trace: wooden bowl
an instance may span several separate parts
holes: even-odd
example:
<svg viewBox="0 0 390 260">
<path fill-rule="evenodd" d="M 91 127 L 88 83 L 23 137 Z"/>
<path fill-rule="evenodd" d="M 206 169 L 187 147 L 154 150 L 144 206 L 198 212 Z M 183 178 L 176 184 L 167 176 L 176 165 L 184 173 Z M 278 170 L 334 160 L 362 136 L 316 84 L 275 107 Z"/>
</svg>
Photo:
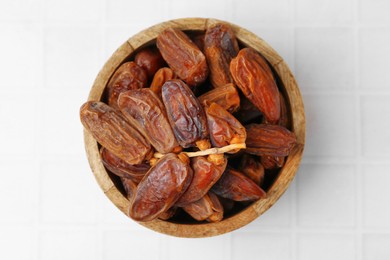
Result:
<svg viewBox="0 0 390 260">
<path fill-rule="evenodd" d="M 230 24 L 234 31 L 241 45 L 251 47 L 261 53 L 268 61 L 278 75 L 283 85 L 281 89 L 285 96 L 291 113 L 291 129 L 297 137 L 297 144 L 288 157 L 276 180 L 267 191 L 267 198 L 255 202 L 236 214 L 224 219 L 220 222 L 214 223 L 185 224 L 163 221 L 158 219 L 150 222 L 138 222 L 143 226 L 161 233 L 179 237 L 209 237 L 226 233 L 244 226 L 258 217 L 273 205 L 286 190 L 294 177 L 298 168 L 303 152 L 305 140 L 305 119 L 303 103 L 300 92 L 295 79 L 284 60 L 263 40 L 254 34 L 236 25 Z M 184 18 L 161 23 L 151 27 L 133 36 L 119 47 L 106 63 L 99 73 L 90 92 L 88 100 L 98 101 L 102 99 L 103 90 L 116 69 L 123 63 L 129 59 L 136 50 L 144 46 L 154 44 L 158 34 L 168 27 L 174 27 L 186 31 L 204 31 L 211 25 L 220 21 L 214 19 L 194 18 Z M 84 129 L 85 146 L 90 166 L 98 183 L 108 198 L 125 214 L 129 206 L 129 202 L 120 191 L 113 180 L 106 171 L 100 159 L 97 141 Z"/>
</svg>

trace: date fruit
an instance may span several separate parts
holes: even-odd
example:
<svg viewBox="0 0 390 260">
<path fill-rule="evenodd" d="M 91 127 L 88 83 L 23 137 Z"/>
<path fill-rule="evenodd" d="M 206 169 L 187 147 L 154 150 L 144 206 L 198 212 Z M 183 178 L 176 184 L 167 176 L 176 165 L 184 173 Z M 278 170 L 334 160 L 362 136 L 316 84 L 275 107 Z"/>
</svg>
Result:
<svg viewBox="0 0 390 260">
<path fill-rule="evenodd" d="M 210 222 L 217 222 L 223 219 L 223 209 L 222 205 L 219 201 L 218 197 L 214 194 L 210 192 L 210 193 L 206 194 L 200 199 L 183 207 L 183 210 L 196 220 L 201 221 L 206 220 Z"/>
<path fill-rule="evenodd" d="M 269 123 L 277 123 L 280 117 L 280 103 L 279 92 L 274 78 L 272 72 L 264 58 L 254 50 L 250 48 L 245 48 L 240 50 L 236 58 L 232 59 L 230 66 L 230 70 L 235 82 L 244 94 L 263 114 Z"/>
<path fill-rule="evenodd" d="M 126 195 L 126 197 L 130 202 L 135 193 L 137 188 L 137 184 L 131 179 L 125 178 L 121 178 L 121 181 L 124 188 Z"/>
<path fill-rule="evenodd" d="M 161 214 L 171 208 L 188 187 L 192 179 L 193 172 L 187 162 L 184 162 L 175 154 L 170 153 L 161 158 L 148 172 L 139 184 L 133 199 L 130 204 L 129 216 L 135 220 L 140 221 L 150 221 L 156 218 Z"/>
<path fill-rule="evenodd" d="M 100 155 L 103 163 L 106 168 L 112 173 L 120 177 L 130 179 L 135 183 L 139 183 L 150 168 L 149 164 L 145 163 L 134 165 L 129 164 L 123 160 L 116 156 L 104 147 L 103 146 L 100 150 Z"/>
<path fill-rule="evenodd" d="M 229 70 L 229 65 L 232 59 L 238 55 L 239 49 L 238 43 L 234 34 L 230 26 L 226 24 L 219 23 L 212 26 L 207 29 L 204 40 L 204 49 L 207 61 L 210 71 L 210 80 L 212 84 L 215 88 L 221 87 L 229 83 L 233 83 L 234 82 Z"/>
<path fill-rule="evenodd" d="M 165 82 L 176 78 L 176 76 L 173 71 L 169 68 L 167 67 L 165 67 L 160 69 L 154 74 L 153 80 L 150 86 L 150 89 L 155 93 L 156 93 L 159 98 L 162 99 L 162 87 Z"/>
<path fill-rule="evenodd" d="M 148 79 L 146 71 L 142 68 L 138 66 L 135 62 L 126 62 L 117 69 L 107 85 L 106 89 L 107 93 L 108 104 L 114 108 L 118 108 L 117 101 L 119 94 L 125 91 L 134 89 L 138 89 L 142 88 L 147 87 Z"/>
<path fill-rule="evenodd" d="M 229 83 L 221 87 L 216 88 L 207 92 L 200 96 L 198 98 L 201 104 L 202 104 L 206 101 L 210 103 L 216 103 L 231 113 L 235 112 L 239 107 L 240 105 L 240 98 L 238 93 L 235 87 L 232 83 Z"/>
<path fill-rule="evenodd" d="M 273 169 L 280 168 L 284 165 L 285 159 L 285 157 L 277 156 L 261 156 L 260 159 L 261 164 L 263 165 L 265 169 Z"/>
<path fill-rule="evenodd" d="M 193 178 L 191 183 L 188 188 L 185 192 L 176 203 L 177 206 L 185 205 L 196 201 L 202 198 L 218 180 L 221 176 L 226 168 L 228 159 L 224 158 L 224 163 L 220 165 L 217 165 L 210 161 L 205 157 L 195 157 L 191 159 L 191 166 L 193 170 Z"/>
<path fill-rule="evenodd" d="M 165 64 L 165 62 L 163 58 L 157 48 L 153 47 L 148 47 L 138 52 L 135 56 L 134 60 L 137 65 L 142 68 L 146 71 L 149 78 L 150 79 L 151 79 L 158 69 L 162 68 Z"/>
<path fill-rule="evenodd" d="M 255 157 L 248 154 L 244 154 L 240 162 L 240 166 L 239 168 L 242 173 L 243 173 L 261 187 L 263 183 L 265 174 L 265 170 L 263 166 Z"/>
<path fill-rule="evenodd" d="M 246 143 L 247 145 L 246 152 L 252 154 L 260 156 L 268 155 L 271 156 L 287 156 L 290 152 L 296 143 L 296 138 L 294 133 L 281 126 L 277 125 L 259 124 L 251 124 L 246 126 L 247 134 L 247 139 Z"/>
<path fill-rule="evenodd" d="M 224 173 L 217 183 L 212 187 L 211 191 L 218 195 L 218 196 L 236 201 L 251 201 L 260 199 L 265 198 L 266 194 L 259 186 L 248 177 L 247 177 L 242 173 L 231 168 L 228 168 Z"/>
<path fill-rule="evenodd" d="M 215 103 L 208 104 L 206 101 L 204 105 L 205 110 L 209 129 L 211 142 L 215 147 L 221 147 L 232 144 L 245 143 L 246 137 L 246 130 L 236 118 L 219 105 Z M 240 150 L 233 150 L 228 153 L 235 153 Z"/>
<path fill-rule="evenodd" d="M 164 59 L 179 78 L 185 81 L 190 86 L 197 86 L 204 82 L 208 75 L 208 68 L 205 56 L 199 49 L 190 39 L 185 33 L 178 29 L 168 28 L 161 33 L 157 38 L 157 46 L 161 53 Z"/>
<path fill-rule="evenodd" d="M 157 151 L 161 153 L 170 153 L 178 144 L 176 140 L 171 127 L 168 121 L 164 106 L 156 94 L 150 88 L 143 88 L 145 89 L 132 90 L 121 93 L 118 100 L 118 105 L 122 113 L 127 119 L 131 123 L 140 131 Z"/>
<path fill-rule="evenodd" d="M 208 132 L 206 116 L 202 107 L 198 100 L 193 93 L 185 83 L 177 78 L 166 82 L 163 86 L 162 91 L 162 97 L 167 113 L 169 121 L 178 142 L 184 149 L 195 145 L 196 141 L 204 139 L 208 137 L 209 132 Z"/>
<path fill-rule="evenodd" d="M 153 154 L 153 151 L 150 145 L 140 133 L 131 125 L 124 118 L 119 112 L 102 102 L 88 101 L 81 106 L 80 111 L 80 118 L 83 125 L 101 145 L 109 150 L 114 154 L 129 164 L 141 164 L 146 159 L 150 159 Z"/>
</svg>

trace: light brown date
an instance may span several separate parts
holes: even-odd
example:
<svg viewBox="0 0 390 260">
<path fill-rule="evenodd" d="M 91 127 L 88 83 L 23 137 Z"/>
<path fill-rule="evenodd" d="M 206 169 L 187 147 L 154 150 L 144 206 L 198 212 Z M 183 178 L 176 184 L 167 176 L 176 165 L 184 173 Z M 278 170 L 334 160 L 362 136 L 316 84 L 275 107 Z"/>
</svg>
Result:
<svg viewBox="0 0 390 260">
<path fill-rule="evenodd" d="M 168 121 L 164 106 L 156 94 L 150 88 L 143 88 L 145 89 L 132 90 L 121 93 L 118 100 L 118 105 L 122 113 L 127 119 L 130 122 L 140 131 L 157 151 L 161 153 L 168 153 L 178 146 L 178 144 Z"/>
<path fill-rule="evenodd" d="M 150 145 L 142 135 L 131 125 L 124 118 L 119 112 L 102 102 L 88 101 L 81 106 L 80 111 L 80 118 L 83 125 L 102 146 L 106 148 L 118 157 L 129 164 L 141 164 L 145 159 L 150 159 L 153 154 L 153 150 Z"/>
<path fill-rule="evenodd" d="M 185 81 L 189 86 L 197 86 L 204 82 L 208 75 L 208 68 L 205 56 L 199 49 L 190 39 L 185 33 L 178 29 L 168 28 L 161 33 L 157 38 L 157 46 L 165 60 L 178 77 Z"/>
<path fill-rule="evenodd" d="M 260 199 L 265 198 L 266 194 L 257 184 L 240 172 L 230 168 L 228 168 L 224 173 L 217 183 L 212 187 L 211 191 L 219 196 L 236 201 L 251 201 Z"/>
<path fill-rule="evenodd" d="M 153 80 L 150 86 L 150 89 L 159 96 L 160 100 L 162 97 L 162 87 L 165 82 L 176 78 L 176 76 L 172 70 L 169 68 L 165 67 L 160 69 L 154 74 Z"/>
<path fill-rule="evenodd" d="M 246 130 L 237 119 L 218 104 L 214 103 L 208 104 L 207 101 L 204 105 L 205 110 L 209 129 L 211 142 L 215 147 L 221 147 L 232 144 L 245 143 L 246 137 Z M 227 153 L 235 153 L 240 150 L 233 150 Z"/>
<path fill-rule="evenodd" d="M 265 171 L 263 165 L 254 157 L 250 155 L 246 154 L 244 154 L 240 162 L 239 170 L 243 173 L 261 187 L 263 183 L 265 174 Z"/>
<path fill-rule="evenodd" d="M 180 198 L 175 205 L 182 206 L 194 202 L 202 198 L 219 179 L 223 173 L 226 167 L 227 163 L 226 157 L 223 164 L 217 165 L 210 161 L 205 157 L 195 157 L 191 159 L 191 166 L 193 170 L 193 177 L 192 181 L 190 185 L 186 191 Z"/>
<path fill-rule="evenodd" d="M 145 70 L 137 65 L 135 62 L 126 62 L 117 69 L 107 85 L 106 89 L 108 104 L 114 108 L 118 108 L 117 101 L 119 94 L 125 91 L 133 89 L 138 89 L 143 88 L 147 86 L 148 80 L 147 74 Z"/>
<path fill-rule="evenodd" d="M 247 146 L 246 152 L 252 154 L 262 156 L 266 155 L 273 156 L 288 156 L 290 152 L 296 143 L 296 138 L 294 133 L 281 126 L 277 125 L 259 124 L 251 124 L 246 126 L 247 134 L 247 138 L 246 142 Z"/>
<path fill-rule="evenodd" d="M 187 162 L 184 162 L 175 154 L 170 153 L 161 158 L 148 172 L 139 184 L 133 199 L 130 203 L 129 216 L 135 220 L 140 221 L 150 221 L 156 218 L 161 214 L 171 208 L 188 187 L 192 179 L 193 172 Z"/>
<path fill-rule="evenodd" d="M 193 93 L 185 83 L 177 78 L 166 82 L 163 86 L 162 91 L 162 97 L 167 113 L 169 121 L 178 142 L 184 149 L 195 145 L 196 141 L 204 139 L 208 137 L 208 130 L 206 117 L 203 108 Z"/>
<path fill-rule="evenodd" d="M 207 61 L 210 71 L 210 80 L 212 84 L 215 88 L 221 87 L 229 83 L 233 83 L 233 79 L 230 73 L 229 69 L 229 65 L 232 59 L 238 55 L 239 49 L 238 43 L 232 29 L 229 25 L 220 23 L 212 26 L 207 29 L 204 40 L 204 49 Z"/>
<path fill-rule="evenodd" d="M 263 114 L 269 123 L 277 123 L 280 117 L 280 105 L 279 92 L 274 78 L 272 72 L 264 58 L 254 50 L 250 48 L 245 48 L 240 50 L 236 58 L 232 59 L 230 66 L 230 70 L 235 82 L 244 94 Z"/>
<path fill-rule="evenodd" d="M 149 164 L 145 163 L 134 165 L 129 164 L 112 153 L 103 146 L 100 150 L 100 155 L 103 163 L 106 168 L 112 173 L 120 177 L 125 178 L 131 179 L 134 183 L 139 183 L 150 168 Z"/>
<path fill-rule="evenodd" d="M 134 59 L 135 63 L 146 71 L 149 78 L 150 79 L 151 79 L 158 69 L 162 68 L 165 64 L 165 62 L 158 49 L 154 47 L 148 47 L 142 50 L 141 50 L 136 54 Z"/>
<path fill-rule="evenodd" d="M 209 91 L 198 97 L 199 100 L 202 104 L 206 101 L 210 103 L 216 103 L 231 113 L 235 112 L 239 107 L 240 105 L 240 98 L 238 93 L 235 87 L 232 83 L 229 83 L 221 87 L 219 87 Z"/>
</svg>

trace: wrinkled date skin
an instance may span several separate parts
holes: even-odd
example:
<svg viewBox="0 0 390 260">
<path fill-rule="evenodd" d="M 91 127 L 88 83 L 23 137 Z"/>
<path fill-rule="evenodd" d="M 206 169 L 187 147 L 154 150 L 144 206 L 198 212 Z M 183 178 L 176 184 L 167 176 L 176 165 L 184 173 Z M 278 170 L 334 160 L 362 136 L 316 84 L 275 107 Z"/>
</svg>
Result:
<svg viewBox="0 0 390 260">
<path fill-rule="evenodd" d="M 131 179 L 125 178 L 121 178 L 121 181 L 123 186 L 126 193 L 126 198 L 130 201 L 131 201 L 135 193 L 137 188 L 137 184 Z"/>
<path fill-rule="evenodd" d="M 169 121 L 178 142 L 183 148 L 194 146 L 196 141 L 204 139 L 208 137 L 208 132 L 206 116 L 202 107 L 198 100 L 186 84 L 180 80 L 177 79 L 168 81 L 163 85 L 162 92 L 162 97 L 167 113 Z"/>
<path fill-rule="evenodd" d="M 176 78 L 176 76 L 172 70 L 169 68 L 165 67 L 160 69 L 154 74 L 153 80 L 150 86 L 150 89 L 159 96 L 160 100 L 162 97 L 162 87 L 165 82 Z"/>
<path fill-rule="evenodd" d="M 261 187 L 264 180 L 265 172 L 265 170 L 262 164 L 254 157 L 250 155 L 246 154 L 244 154 L 240 162 L 240 166 L 239 168 L 242 173 L 243 173 Z"/>
<path fill-rule="evenodd" d="M 149 79 L 151 79 L 158 69 L 162 68 L 165 64 L 165 62 L 163 58 L 157 48 L 152 47 L 148 47 L 140 51 L 136 54 L 134 59 L 135 63 L 146 71 Z"/>
<path fill-rule="evenodd" d="M 208 124 L 210 134 L 210 138 L 213 146 L 217 147 L 221 147 L 232 144 L 245 143 L 246 137 L 246 130 L 236 118 L 216 103 L 207 104 L 207 101 L 204 105 Z M 239 150 L 233 150 L 228 153 L 235 153 Z"/>
<path fill-rule="evenodd" d="M 260 159 L 261 164 L 263 165 L 265 169 L 273 169 L 280 168 L 283 166 L 285 161 L 285 157 L 275 156 L 261 156 Z"/>
<path fill-rule="evenodd" d="M 103 163 L 106 168 L 112 173 L 120 177 L 130 179 L 135 183 L 139 183 L 150 168 L 149 164 L 145 163 L 134 165 L 129 164 L 124 161 L 105 148 L 103 146 L 100 150 L 100 155 Z"/>
<path fill-rule="evenodd" d="M 83 125 L 101 145 L 129 164 L 141 164 L 146 159 L 150 159 L 153 154 L 153 150 L 150 145 L 142 135 L 131 125 L 124 118 L 119 112 L 102 102 L 90 101 L 84 103 L 80 109 L 80 118 Z"/>
<path fill-rule="evenodd" d="M 132 90 L 121 93 L 118 100 L 118 105 L 122 113 L 127 119 L 130 122 L 140 131 L 157 151 L 161 153 L 170 153 L 178 144 L 176 140 L 171 127 L 168 121 L 164 106 L 156 94 L 148 88 L 143 89 Z"/>
<path fill-rule="evenodd" d="M 215 88 L 221 87 L 229 83 L 233 83 L 233 79 L 230 73 L 229 66 L 232 59 L 238 55 L 239 49 L 238 43 L 234 34 L 232 30 L 229 25 L 225 24 L 215 24 L 207 29 L 205 36 L 204 43 L 204 49 L 210 71 L 210 80 L 212 84 Z"/>
<path fill-rule="evenodd" d="M 177 155 L 172 153 L 166 155 L 158 161 L 156 165 L 152 167 L 139 184 L 133 199 L 130 204 L 129 215 L 132 218 L 137 221 L 150 221 L 156 218 L 161 214 L 171 208 L 188 187 L 192 179 L 193 172 L 187 162 L 183 162 Z"/>
<path fill-rule="evenodd" d="M 183 210 L 196 220 L 201 221 L 206 220 L 210 222 L 217 222 L 223 219 L 223 208 L 216 195 L 210 192 L 210 193 L 206 194 L 200 199 L 183 207 Z"/>
<path fill-rule="evenodd" d="M 263 114 L 269 123 L 277 123 L 280 117 L 280 103 L 279 92 L 274 78 L 272 72 L 264 58 L 254 50 L 250 48 L 245 48 L 240 50 L 236 58 L 232 59 L 230 66 L 230 70 L 235 82 L 244 94 Z"/>
<path fill-rule="evenodd" d="M 247 134 L 247 142 L 246 140 L 247 147 L 246 152 L 252 154 L 262 156 L 266 155 L 273 156 L 287 156 L 290 152 L 296 143 L 296 138 L 294 133 L 281 126 L 277 125 L 259 124 L 251 124 L 246 126 Z"/>
<path fill-rule="evenodd" d="M 161 53 L 164 59 L 179 78 L 185 81 L 190 86 L 197 86 L 204 82 L 208 76 L 208 68 L 205 56 L 199 49 L 190 39 L 185 33 L 177 29 L 172 28 L 168 28 L 161 33 L 157 38 L 157 46 Z"/>
<path fill-rule="evenodd" d="M 236 201 L 251 201 L 260 199 L 265 198 L 266 194 L 259 186 L 248 177 L 247 177 L 242 173 L 238 171 L 228 168 L 224 173 L 217 183 L 212 187 L 211 191 L 218 195 L 218 196 Z"/>
<path fill-rule="evenodd" d="M 193 170 L 193 177 L 192 181 L 190 185 L 184 194 L 179 199 L 176 204 L 178 206 L 182 206 L 196 201 L 203 197 L 218 180 L 222 175 L 227 165 L 227 160 L 225 157 L 224 163 L 220 165 L 216 165 L 208 160 L 206 157 L 195 157 L 191 159 L 191 167 Z"/>
<path fill-rule="evenodd" d="M 216 88 L 205 93 L 199 97 L 198 98 L 201 104 L 202 104 L 206 101 L 210 103 L 216 103 L 231 113 L 235 112 L 239 107 L 240 105 L 240 98 L 238 93 L 235 87 L 232 83 L 229 83 L 221 87 Z"/>
<path fill-rule="evenodd" d="M 107 85 L 106 90 L 108 102 L 109 105 L 117 109 L 118 108 L 117 101 L 119 94 L 128 90 L 137 89 L 147 87 L 148 79 L 146 71 L 142 68 L 138 66 L 135 62 L 126 62 L 117 69 Z"/>
</svg>

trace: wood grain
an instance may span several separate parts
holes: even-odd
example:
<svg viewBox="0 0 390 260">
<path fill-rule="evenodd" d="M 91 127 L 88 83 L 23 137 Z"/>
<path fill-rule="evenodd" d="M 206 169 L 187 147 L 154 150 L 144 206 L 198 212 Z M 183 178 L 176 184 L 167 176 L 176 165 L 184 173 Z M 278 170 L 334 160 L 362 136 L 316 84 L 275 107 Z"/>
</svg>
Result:
<svg viewBox="0 0 390 260">
<path fill-rule="evenodd" d="M 260 200 L 238 213 L 217 223 L 183 224 L 172 223 L 168 221 L 156 220 L 149 222 L 139 222 L 143 226 L 161 233 L 179 237 L 207 237 L 219 235 L 235 230 L 246 225 L 261 215 L 273 205 L 287 189 L 296 174 L 302 157 L 305 141 L 305 117 L 302 99 L 297 83 L 288 66 L 272 47 L 259 37 L 247 30 L 236 25 L 225 22 L 232 26 L 238 40 L 244 45 L 253 48 L 258 51 L 266 58 L 276 71 L 284 85 L 284 90 L 292 115 L 292 129 L 297 137 L 297 144 L 289 156 L 278 177 L 267 193 L 267 198 Z M 216 19 L 194 18 L 185 18 L 168 21 L 158 24 L 140 32 L 129 39 L 121 46 L 116 51 L 105 64 L 97 76 L 89 95 L 88 100 L 100 100 L 106 85 L 115 70 L 131 56 L 135 50 L 144 46 L 154 44 L 158 34 L 168 27 L 173 27 L 182 30 L 188 30 L 203 31 L 217 22 L 224 22 Z M 98 183 L 108 198 L 126 215 L 129 207 L 129 202 L 115 186 L 105 170 L 99 155 L 98 144 L 88 132 L 84 130 L 84 139 L 86 151 L 90 166 Z"/>
</svg>

